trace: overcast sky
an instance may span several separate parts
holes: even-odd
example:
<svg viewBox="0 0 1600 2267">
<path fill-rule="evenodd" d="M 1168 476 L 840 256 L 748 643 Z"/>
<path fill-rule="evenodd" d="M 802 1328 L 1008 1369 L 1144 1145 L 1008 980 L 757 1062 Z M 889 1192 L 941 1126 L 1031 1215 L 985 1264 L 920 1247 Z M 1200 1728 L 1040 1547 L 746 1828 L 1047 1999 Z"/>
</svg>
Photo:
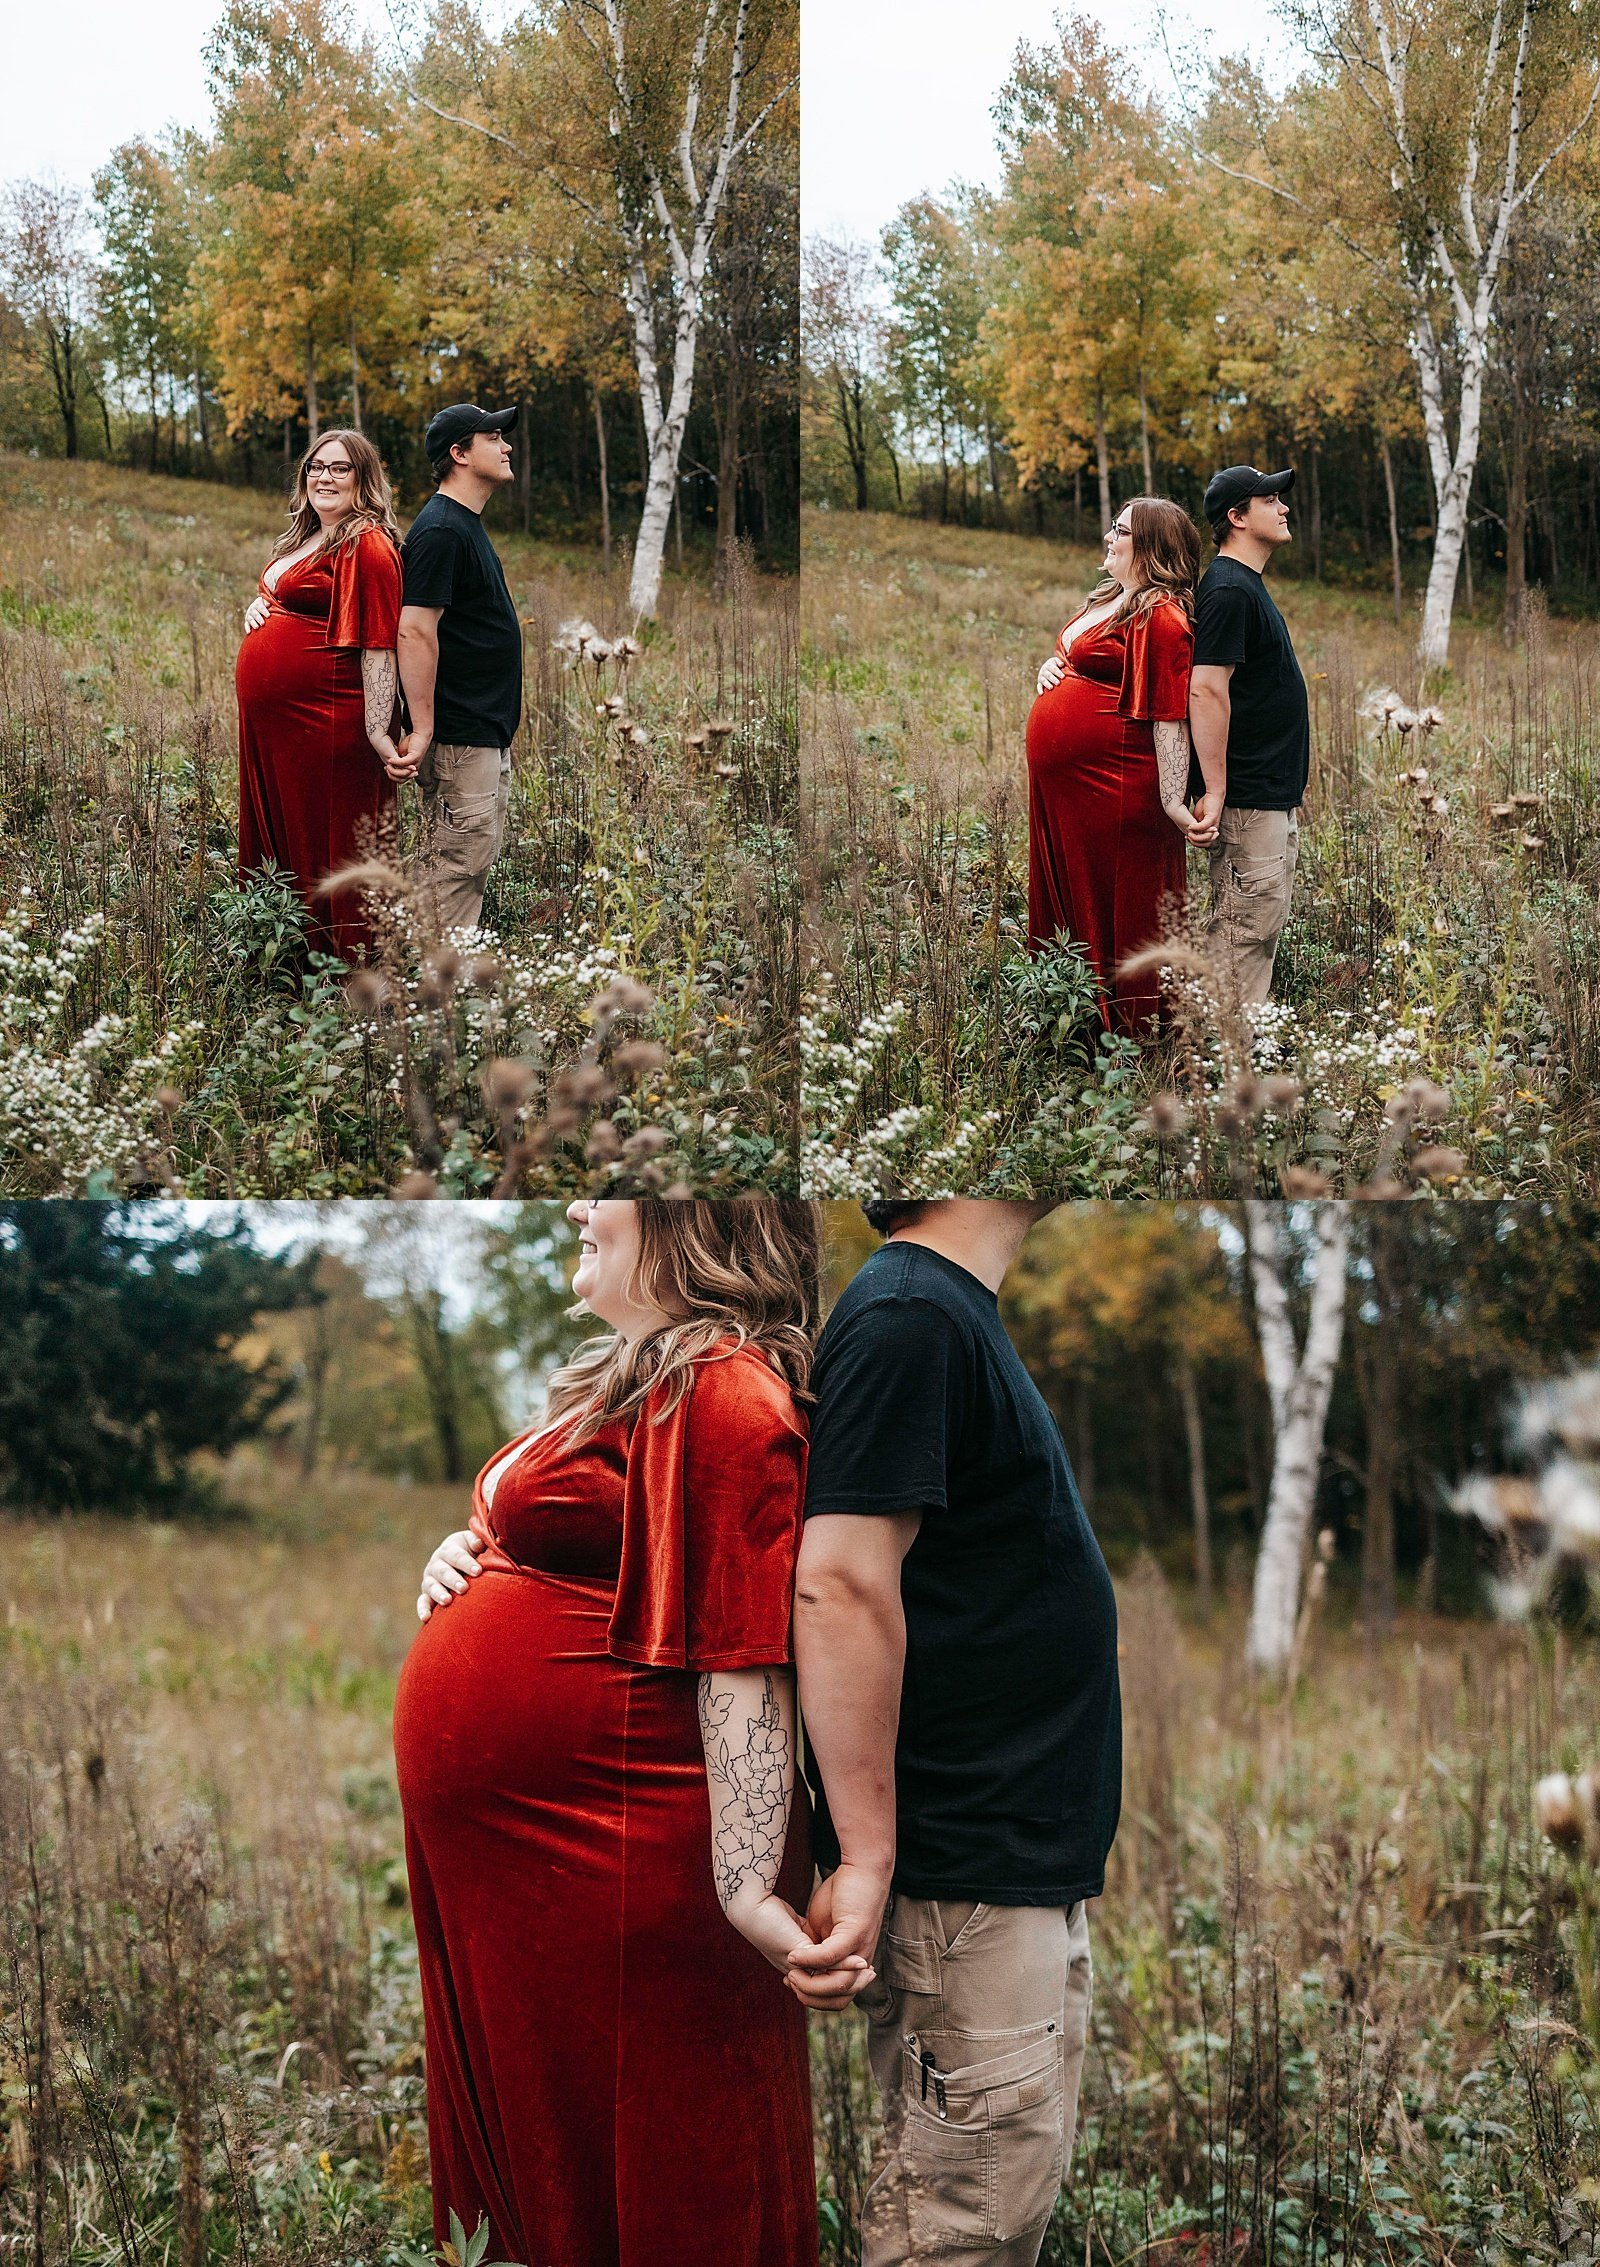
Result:
<svg viewBox="0 0 1600 2267">
<path fill-rule="evenodd" d="M 997 179 L 991 109 L 1019 42 L 1049 43 L 1060 0 L 802 0 L 802 192 L 805 229 L 875 238 L 902 203 L 925 190 L 940 190 L 954 177 L 977 185 Z M 1263 0 L 1174 0 L 1168 14 L 1170 44 L 1180 53 L 1189 44 L 1209 54 L 1246 53 L 1276 77 L 1282 72 L 1287 47 Z M 1141 57 L 1150 84 L 1171 87 L 1153 0 L 1074 0 L 1074 5 L 1102 21 L 1111 40 Z"/>
<path fill-rule="evenodd" d="M 0 96 L 0 178 L 54 173 L 87 187 L 94 172 L 117 145 L 136 136 L 155 137 L 169 123 L 203 129 L 210 121 L 201 48 L 223 10 L 223 0 L 75 0 L 68 17 L 58 19 L 50 8 L 7 7 L 7 68 Z M 391 34 L 391 14 L 404 21 L 416 14 L 414 0 L 347 0 L 353 21 L 385 39 Z M 486 0 L 482 13 L 492 23 L 511 12 L 512 0 Z"/>
</svg>

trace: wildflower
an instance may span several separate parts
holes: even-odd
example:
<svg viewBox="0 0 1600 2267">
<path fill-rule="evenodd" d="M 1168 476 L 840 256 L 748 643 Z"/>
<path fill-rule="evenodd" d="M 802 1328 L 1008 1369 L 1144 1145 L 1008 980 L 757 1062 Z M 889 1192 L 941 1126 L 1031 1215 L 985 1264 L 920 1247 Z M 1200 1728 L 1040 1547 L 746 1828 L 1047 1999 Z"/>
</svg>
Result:
<svg viewBox="0 0 1600 2267">
<path fill-rule="evenodd" d="M 595 703 L 596 716 L 612 718 L 621 718 L 625 716 L 626 704 L 622 695 L 614 693 Z"/>
<path fill-rule="evenodd" d="M 706 736 L 714 745 L 732 735 L 737 728 L 731 719 L 719 716 L 709 720 L 705 727 Z"/>
<path fill-rule="evenodd" d="M 345 999 L 353 1012 L 364 1017 L 376 1017 L 391 1000 L 391 988 L 388 980 L 377 971 L 363 968 L 353 972 L 345 985 Z"/>
<path fill-rule="evenodd" d="M 716 776 L 725 780 L 737 778 L 740 774 L 740 768 L 736 763 L 722 762 L 716 766 Z"/>
<path fill-rule="evenodd" d="M 1459 1179 L 1466 1170 L 1466 1158 L 1460 1151 L 1446 1147 L 1431 1146 L 1419 1151 L 1412 1161 L 1413 1168 L 1419 1176 L 1431 1183 Z"/>
<path fill-rule="evenodd" d="M 612 1068 L 625 1075 L 641 1075 L 664 1068 L 668 1059 L 665 1049 L 652 1041 L 637 1038 L 616 1049 L 612 1057 Z"/>
<path fill-rule="evenodd" d="M 1164 1091 L 1153 1098 L 1144 1115 L 1144 1125 L 1160 1138 L 1171 1138 L 1182 1135 L 1190 1122 L 1188 1110 L 1175 1093 Z"/>
<path fill-rule="evenodd" d="M 613 641 L 612 649 L 613 657 L 625 668 L 641 656 L 643 649 L 639 641 L 628 634 Z"/>
<path fill-rule="evenodd" d="M 495 1057 L 485 1066 L 479 1079 L 486 1102 L 497 1111 L 517 1110 L 527 1101 L 534 1087 L 535 1075 L 532 1065 L 516 1058 Z"/>
<path fill-rule="evenodd" d="M 1442 711 L 1431 705 L 1420 710 L 1417 715 L 1417 724 L 1420 731 L 1426 735 L 1443 726 L 1446 721 Z"/>
<path fill-rule="evenodd" d="M 631 744 L 637 748 L 643 748 L 649 746 L 649 733 L 643 726 L 636 724 L 629 729 L 628 738 Z"/>
<path fill-rule="evenodd" d="M 702 729 L 685 734 L 684 747 L 692 753 L 699 754 L 705 751 L 707 743 L 707 735 Z"/>
<path fill-rule="evenodd" d="M 1570 1850 L 1580 1848 L 1585 1838 L 1586 1820 L 1573 1781 L 1566 1772 L 1557 1772 L 1545 1776 L 1537 1782 L 1534 1792 L 1534 1809 L 1536 1822 L 1542 1834 L 1559 1847 Z"/>
<path fill-rule="evenodd" d="M 558 1100 L 581 1109 L 608 1098 L 614 1090 L 610 1079 L 597 1063 L 579 1062 L 562 1071 L 552 1083 L 552 1092 Z"/>
</svg>

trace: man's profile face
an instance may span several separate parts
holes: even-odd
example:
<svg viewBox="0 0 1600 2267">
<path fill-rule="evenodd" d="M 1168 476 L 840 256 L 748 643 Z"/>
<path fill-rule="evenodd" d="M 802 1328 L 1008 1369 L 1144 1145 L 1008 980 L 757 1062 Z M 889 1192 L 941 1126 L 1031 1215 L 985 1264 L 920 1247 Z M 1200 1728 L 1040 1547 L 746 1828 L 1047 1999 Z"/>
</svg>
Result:
<svg viewBox="0 0 1600 2267">
<path fill-rule="evenodd" d="M 511 442 L 504 433 L 481 431 L 472 435 L 468 441 L 457 444 L 452 452 L 453 464 L 488 481 L 503 485 L 513 478 Z"/>
<path fill-rule="evenodd" d="M 1287 497 L 1258 495 L 1250 499 L 1246 505 L 1238 507 L 1232 523 L 1239 532 L 1267 544 L 1276 546 L 1290 541 L 1289 508 Z"/>
</svg>

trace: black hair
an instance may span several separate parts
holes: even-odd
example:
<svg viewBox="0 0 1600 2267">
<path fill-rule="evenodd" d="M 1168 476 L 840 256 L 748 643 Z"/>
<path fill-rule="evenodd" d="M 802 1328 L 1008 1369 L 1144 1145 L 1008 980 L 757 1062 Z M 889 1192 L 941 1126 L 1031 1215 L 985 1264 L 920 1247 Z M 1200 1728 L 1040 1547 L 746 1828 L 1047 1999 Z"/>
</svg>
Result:
<svg viewBox="0 0 1600 2267">
<path fill-rule="evenodd" d="M 869 1224 L 877 1233 L 886 1238 L 899 1229 L 913 1224 L 925 1212 L 929 1200 L 908 1200 L 877 1198 L 862 1201 L 861 1208 Z"/>
</svg>

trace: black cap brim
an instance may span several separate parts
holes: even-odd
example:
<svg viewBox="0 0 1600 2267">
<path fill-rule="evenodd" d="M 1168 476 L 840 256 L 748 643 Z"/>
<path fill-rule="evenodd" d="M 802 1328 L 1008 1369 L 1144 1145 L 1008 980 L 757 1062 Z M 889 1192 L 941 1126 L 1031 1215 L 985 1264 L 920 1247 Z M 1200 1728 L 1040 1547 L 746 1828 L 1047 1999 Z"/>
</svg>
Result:
<svg viewBox="0 0 1600 2267">
<path fill-rule="evenodd" d="M 1274 496 L 1286 494 L 1295 487 L 1296 471 L 1292 467 L 1274 474 L 1261 476 L 1254 493 L 1259 496 Z"/>
</svg>

